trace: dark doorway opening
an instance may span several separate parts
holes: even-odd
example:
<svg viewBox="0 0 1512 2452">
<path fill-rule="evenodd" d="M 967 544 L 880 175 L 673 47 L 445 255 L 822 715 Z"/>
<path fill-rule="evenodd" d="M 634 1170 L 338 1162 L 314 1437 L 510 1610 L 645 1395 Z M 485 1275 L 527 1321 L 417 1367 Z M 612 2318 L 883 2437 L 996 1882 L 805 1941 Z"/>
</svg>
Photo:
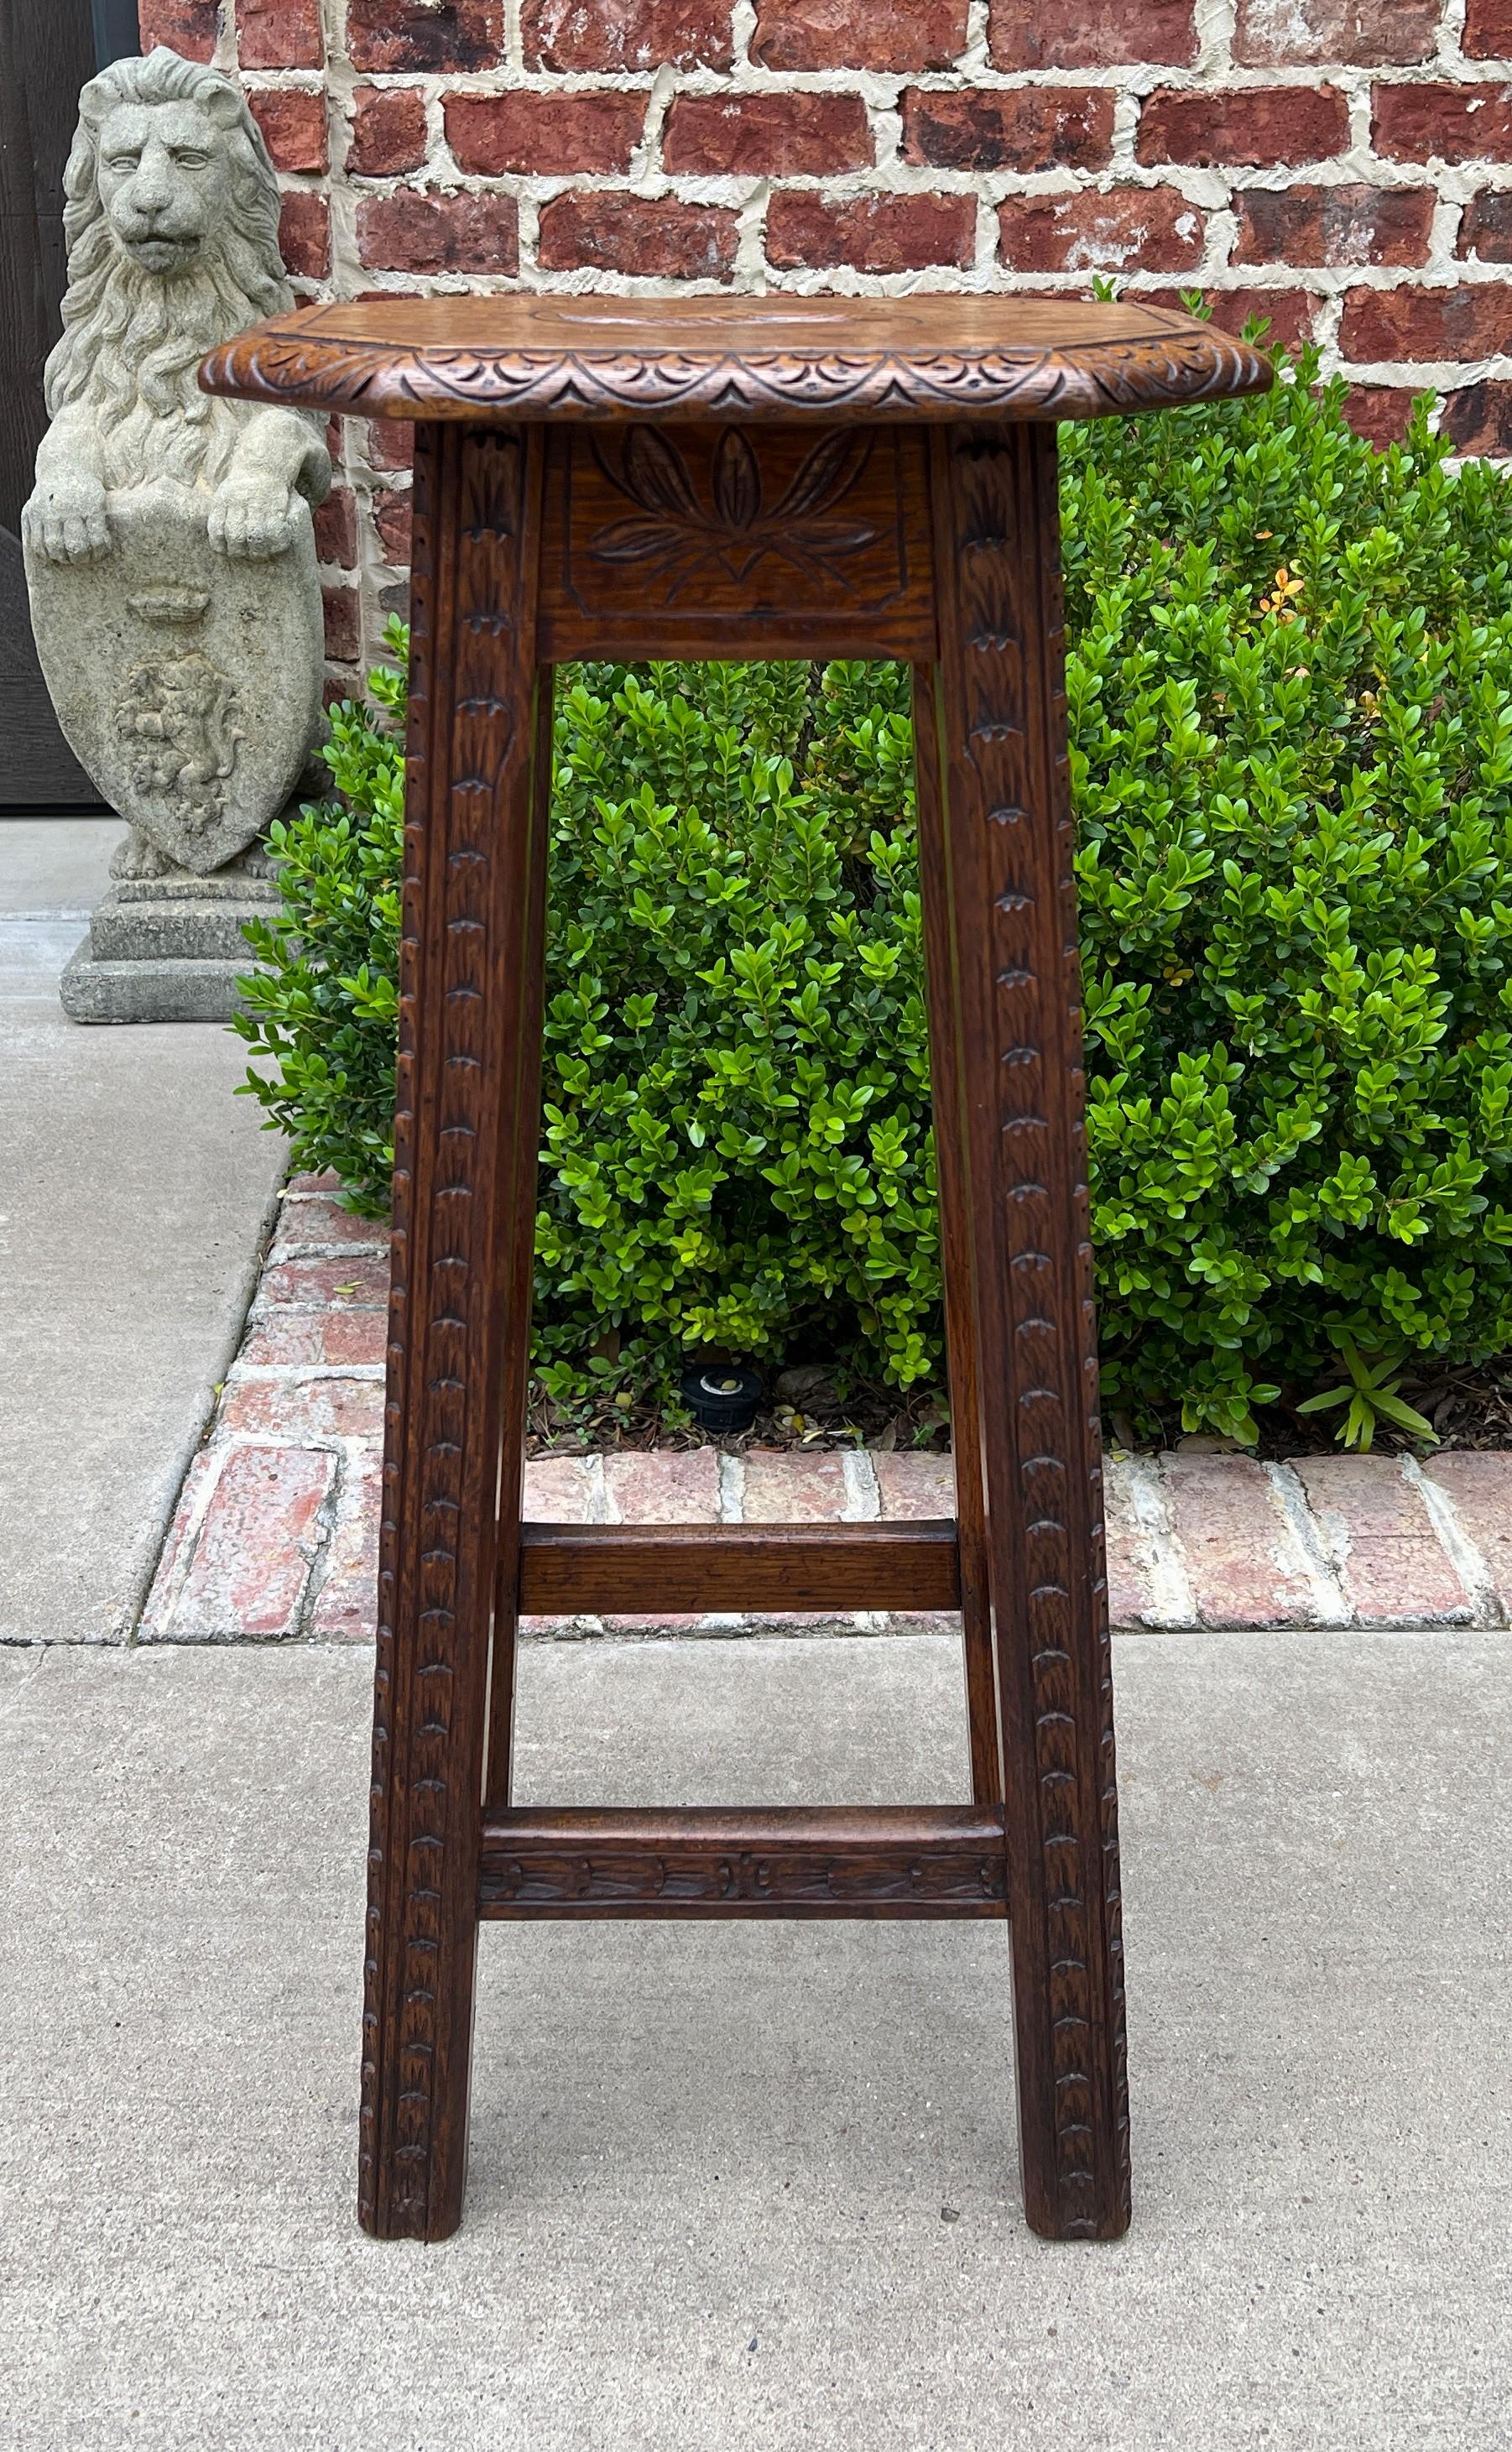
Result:
<svg viewBox="0 0 1512 2452">
<path fill-rule="evenodd" d="M 137 49 L 134 0 L 4 0 L 0 8 L 0 809 L 64 810 L 99 807 L 99 795 L 64 742 L 51 709 L 32 643 L 19 537 L 20 511 L 32 486 L 35 452 L 47 423 L 42 383 L 45 359 L 59 332 L 66 263 L 63 226 L 63 172 L 76 120 L 78 90 L 99 66 Z"/>
</svg>

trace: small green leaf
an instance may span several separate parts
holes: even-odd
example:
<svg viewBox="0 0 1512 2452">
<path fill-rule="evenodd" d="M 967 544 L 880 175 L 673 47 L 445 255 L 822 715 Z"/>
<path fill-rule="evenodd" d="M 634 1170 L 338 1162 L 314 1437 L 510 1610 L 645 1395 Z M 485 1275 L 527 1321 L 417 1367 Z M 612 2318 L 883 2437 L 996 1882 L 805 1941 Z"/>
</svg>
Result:
<svg viewBox="0 0 1512 2452">
<path fill-rule="evenodd" d="M 1354 1393 L 1348 1385 L 1340 1385 L 1318 1394 L 1298 1404 L 1295 1410 L 1302 1414 L 1318 1414 L 1345 1403 L 1350 1400 Z"/>
<path fill-rule="evenodd" d="M 1376 1410 L 1402 1428 L 1433 1444 L 1439 1444 L 1439 1437 L 1431 1423 L 1408 1404 L 1390 1394 L 1378 1393 L 1375 1401 Z"/>
</svg>

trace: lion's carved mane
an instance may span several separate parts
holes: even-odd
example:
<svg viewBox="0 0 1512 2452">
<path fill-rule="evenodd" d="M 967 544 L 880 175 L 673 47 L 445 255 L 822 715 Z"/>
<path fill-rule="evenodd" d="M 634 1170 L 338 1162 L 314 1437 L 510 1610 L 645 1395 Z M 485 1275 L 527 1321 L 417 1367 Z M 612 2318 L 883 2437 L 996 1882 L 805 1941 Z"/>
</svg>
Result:
<svg viewBox="0 0 1512 2452">
<path fill-rule="evenodd" d="M 63 334 L 46 364 L 46 398 L 49 416 L 79 404 L 93 412 L 107 488 L 127 488 L 163 477 L 213 487 L 225 476 L 246 412 L 199 391 L 197 364 L 212 346 L 293 302 L 279 252 L 277 181 L 261 133 L 242 96 L 217 72 L 160 48 L 147 57 L 120 60 L 93 79 L 81 93 L 79 127 L 65 174 L 69 285 L 62 307 Z M 202 263 L 170 278 L 146 271 L 122 254 L 98 190 L 101 131 L 118 106 L 188 100 L 201 104 L 225 134 L 227 187 L 226 212 Z"/>
</svg>

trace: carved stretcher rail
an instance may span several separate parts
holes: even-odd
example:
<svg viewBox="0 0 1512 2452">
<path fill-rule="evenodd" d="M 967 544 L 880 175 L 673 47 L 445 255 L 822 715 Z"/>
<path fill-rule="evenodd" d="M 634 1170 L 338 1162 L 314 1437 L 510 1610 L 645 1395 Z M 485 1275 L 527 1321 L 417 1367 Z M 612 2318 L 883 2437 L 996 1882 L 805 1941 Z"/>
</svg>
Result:
<svg viewBox="0 0 1512 2452">
<path fill-rule="evenodd" d="M 484 1809 L 478 1912 L 489 1919 L 723 1916 L 995 1918 L 1006 1916 L 1005 1825 L 1002 1809 L 952 1807 L 884 1809 Z"/>
<path fill-rule="evenodd" d="M 544 1614 L 609 1611 L 627 1615 L 732 1610 L 755 1612 L 863 1610 L 953 1611 L 961 1599 L 954 1521 L 934 1519 L 922 1522 L 852 1525 L 646 1526 L 608 1527 L 540 1524 L 523 1525 L 519 1600 L 522 1612 Z"/>
</svg>

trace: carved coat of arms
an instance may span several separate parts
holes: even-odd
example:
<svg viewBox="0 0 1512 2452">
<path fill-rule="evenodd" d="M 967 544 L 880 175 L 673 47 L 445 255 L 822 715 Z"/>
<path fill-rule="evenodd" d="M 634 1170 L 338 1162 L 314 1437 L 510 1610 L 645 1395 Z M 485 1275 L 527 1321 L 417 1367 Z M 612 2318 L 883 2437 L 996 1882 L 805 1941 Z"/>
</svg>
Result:
<svg viewBox="0 0 1512 2452">
<path fill-rule="evenodd" d="M 211 547 L 202 502 L 172 486 L 147 486 L 115 497 L 111 507 L 121 549 L 98 564 L 30 566 L 32 599 L 49 598 L 51 617 L 35 623 L 44 672 L 66 737 L 111 803 L 167 860 L 186 870 L 207 875 L 242 851 L 297 787 L 320 714 L 323 656 L 321 600 L 310 514 L 301 504 L 293 543 L 274 560 L 232 561 Z M 77 654 L 81 636 L 90 643 L 88 662 Z"/>
</svg>

